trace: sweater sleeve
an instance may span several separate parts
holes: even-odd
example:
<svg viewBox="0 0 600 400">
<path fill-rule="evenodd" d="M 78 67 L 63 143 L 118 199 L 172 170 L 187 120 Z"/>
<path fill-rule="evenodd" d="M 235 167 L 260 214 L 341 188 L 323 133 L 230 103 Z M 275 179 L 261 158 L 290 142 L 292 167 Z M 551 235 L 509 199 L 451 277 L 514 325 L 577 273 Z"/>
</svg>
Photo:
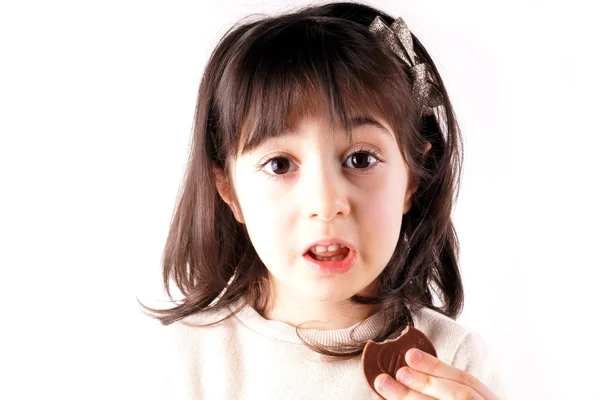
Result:
<svg viewBox="0 0 600 400">
<path fill-rule="evenodd" d="M 497 368 L 495 363 L 491 356 L 485 343 L 479 335 L 471 332 L 467 334 L 458 347 L 453 358 L 452 366 L 465 371 L 479 380 L 497 396 L 503 400 L 507 399 L 506 390 L 500 373 Z"/>
</svg>

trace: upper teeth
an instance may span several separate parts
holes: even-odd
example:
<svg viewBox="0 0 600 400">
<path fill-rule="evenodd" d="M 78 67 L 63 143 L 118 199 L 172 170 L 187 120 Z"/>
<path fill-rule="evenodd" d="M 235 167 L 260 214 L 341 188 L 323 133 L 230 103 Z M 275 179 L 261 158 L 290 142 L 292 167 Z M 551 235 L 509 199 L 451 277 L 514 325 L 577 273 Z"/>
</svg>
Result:
<svg viewBox="0 0 600 400">
<path fill-rule="evenodd" d="M 310 250 L 316 253 L 334 252 L 341 248 L 342 248 L 346 247 L 343 245 L 333 244 L 328 246 L 320 245 L 315 246 Z"/>
</svg>

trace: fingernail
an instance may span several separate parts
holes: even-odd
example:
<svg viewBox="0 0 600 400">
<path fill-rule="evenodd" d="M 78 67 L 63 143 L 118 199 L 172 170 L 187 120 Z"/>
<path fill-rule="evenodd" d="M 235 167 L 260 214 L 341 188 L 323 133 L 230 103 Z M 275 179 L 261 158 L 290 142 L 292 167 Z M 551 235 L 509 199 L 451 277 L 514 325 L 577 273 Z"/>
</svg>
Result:
<svg viewBox="0 0 600 400">
<path fill-rule="evenodd" d="M 387 391 L 391 390 L 394 385 L 393 379 L 389 377 L 384 377 L 381 381 L 379 385 L 379 390 L 383 392 L 387 392 Z"/>
<path fill-rule="evenodd" d="M 403 370 L 402 371 L 399 378 L 402 382 L 406 383 L 410 382 L 411 378 L 412 378 L 412 374 L 409 368 Z"/>
<path fill-rule="evenodd" d="M 412 362 L 415 364 L 419 363 L 421 360 L 422 359 L 422 355 L 421 351 L 414 349 L 416 350 L 413 350 L 412 358 Z"/>
</svg>

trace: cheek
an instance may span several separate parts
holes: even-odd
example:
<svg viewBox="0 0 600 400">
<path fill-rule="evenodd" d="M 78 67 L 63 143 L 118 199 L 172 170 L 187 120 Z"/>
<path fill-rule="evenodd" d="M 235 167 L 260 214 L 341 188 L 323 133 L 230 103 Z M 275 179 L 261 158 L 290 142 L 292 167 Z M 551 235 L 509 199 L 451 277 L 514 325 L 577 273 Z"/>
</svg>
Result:
<svg viewBox="0 0 600 400">
<path fill-rule="evenodd" d="M 281 223 L 289 209 L 286 205 L 285 193 L 277 190 L 278 186 L 271 183 L 266 183 L 256 179 L 245 179 L 238 182 L 238 199 L 247 224 L 258 229 L 261 225 L 272 228 Z"/>
<path fill-rule="evenodd" d="M 290 236 L 285 234 L 291 230 L 290 214 L 292 208 L 287 205 L 283 194 L 273 193 L 273 185 L 259 183 L 255 180 L 239 178 L 236 189 L 245 224 L 252 243 L 258 254 L 265 264 L 269 265 L 273 261 L 281 260 L 282 254 L 289 248 L 284 241 Z"/>
<path fill-rule="evenodd" d="M 359 219 L 361 240 L 365 242 L 367 246 L 367 250 L 372 249 L 378 249 L 368 253 L 376 265 L 387 264 L 396 246 L 399 237 L 402 222 L 405 193 L 405 178 L 397 176 L 386 176 L 363 202 L 365 202 L 361 208 L 362 214 Z"/>
</svg>

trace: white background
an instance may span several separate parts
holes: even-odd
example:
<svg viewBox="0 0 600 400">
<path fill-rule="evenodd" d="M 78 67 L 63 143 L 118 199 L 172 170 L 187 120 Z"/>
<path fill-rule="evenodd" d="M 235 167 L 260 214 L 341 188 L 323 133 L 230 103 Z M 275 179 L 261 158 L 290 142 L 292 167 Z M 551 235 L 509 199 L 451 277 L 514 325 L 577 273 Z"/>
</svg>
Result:
<svg viewBox="0 0 600 400">
<path fill-rule="evenodd" d="M 282 11 L 303 1 L 219 1 L 216 6 L 198 1 L 71 1 L 15 1 L 0 2 L 0 292 L 2 308 L 0 331 L 0 399 L 153 399 L 155 345 L 160 339 L 160 324 L 141 315 L 135 297 L 151 302 L 161 297 L 160 260 L 187 155 L 196 91 L 207 57 L 222 34 L 239 18 L 251 12 Z M 461 243 L 466 305 L 459 322 L 482 335 L 502 371 L 512 399 L 555 399 L 600 398 L 597 333 L 598 225 L 598 108 L 598 63 L 594 12 L 585 2 L 521 1 L 413 1 L 371 1 L 393 16 L 402 16 L 434 57 L 450 91 L 466 141 L 465 170 L 455 219 Z"/>
</svg>

